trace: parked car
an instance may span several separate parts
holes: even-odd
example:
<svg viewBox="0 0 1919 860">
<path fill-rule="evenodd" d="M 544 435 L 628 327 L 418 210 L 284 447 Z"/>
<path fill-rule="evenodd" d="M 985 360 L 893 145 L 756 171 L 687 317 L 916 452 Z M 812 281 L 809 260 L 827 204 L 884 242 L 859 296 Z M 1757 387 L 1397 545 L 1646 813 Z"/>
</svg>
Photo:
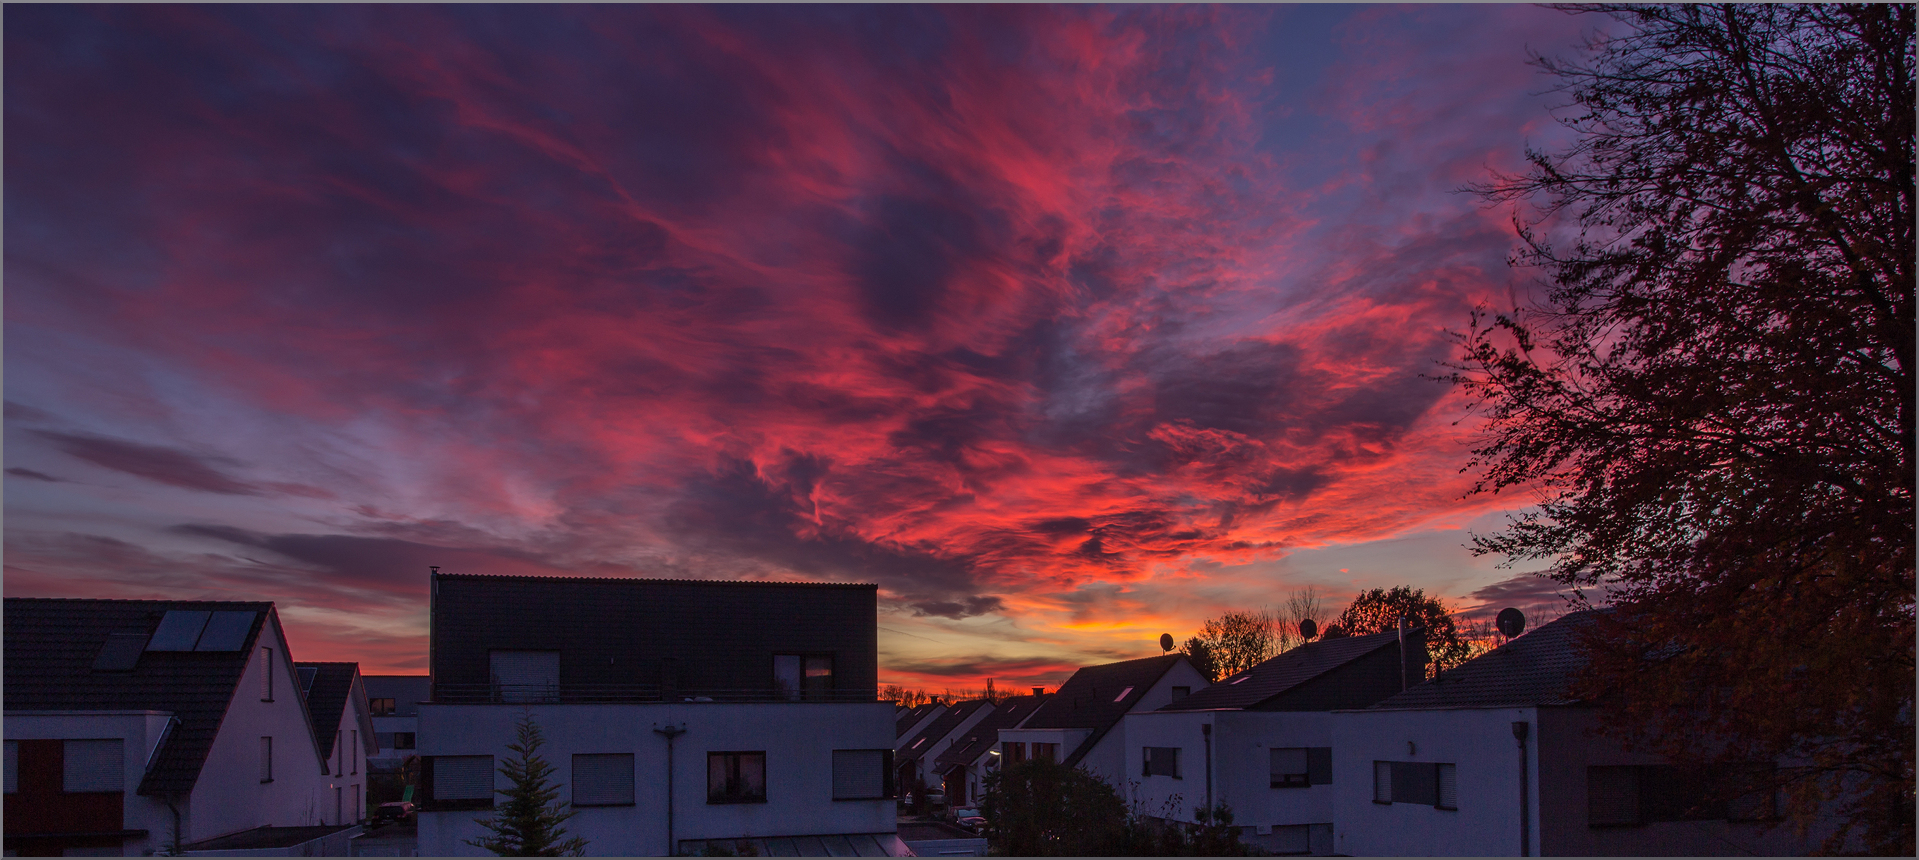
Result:
<svg viewBox="0 0 1919 860">
<path fill-rule="evenodd" d="M 981 833 L 986 825 L 986 818 L 975 814 L 971 815 L 958 817 L 955 821 L 956 825 L 966 829 L 976 834 Z"/>
<path fill-rule="evenodd" d="M 410 819 L 415 811 L 415 804 L 404 801 L 398 801 L 380 804 L 375 810 L 371 820 L 376 823 L 387 821 L 403 822 Z"/>
</svg>

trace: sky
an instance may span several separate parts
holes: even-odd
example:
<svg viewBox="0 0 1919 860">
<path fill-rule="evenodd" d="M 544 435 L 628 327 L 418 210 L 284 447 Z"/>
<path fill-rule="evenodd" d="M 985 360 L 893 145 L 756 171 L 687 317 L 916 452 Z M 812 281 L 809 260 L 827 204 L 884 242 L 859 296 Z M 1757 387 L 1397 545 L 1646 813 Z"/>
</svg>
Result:
<svg viewBox="0 0 1919 860">
<path fill-rule="evenodd" d="M 1332 615 L 1360 589 L 1412 584 L 1468 613 L 1557 605 L 1552 583 L 1464 548 L 1531 501 L 1525 494 L 1471 495 L 1472 403 L 1438 377 L 1474 307 L 1524 300 L 1538 275 L 1508 268 L 1514 212 L 1460 190 L 1522 166 L 1525 148 L 1564 144 L 1549 80 L 1526 63 L 1528 51 L 1567 54 L 1596 22 L 1533 6 L 590 6 L 6 6 L 5 13 L 5 595 L 274 600 L 299 660 L 359 660 L 365 673 L 424 673 L 428 565 L 458 573 L 876 582 L 882 682 L 934 689 L 1059 683 L 1079 665 L 1155 655 L 1161 632 L 1184 638 L 1221 611 L 1259 609 L 1315 587 Z"/>
</svg>

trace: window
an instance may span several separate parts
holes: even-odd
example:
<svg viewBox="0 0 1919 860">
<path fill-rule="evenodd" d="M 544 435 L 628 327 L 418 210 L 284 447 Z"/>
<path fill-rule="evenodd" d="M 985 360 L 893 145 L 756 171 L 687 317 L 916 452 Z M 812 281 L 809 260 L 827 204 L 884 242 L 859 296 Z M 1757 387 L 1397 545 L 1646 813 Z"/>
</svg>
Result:
<svg viewBox="0 0 1919 860">
<path fill-rule="evenodd" d="M 803 699 L 816 701 L 828 698 L 833 687 L 833 658 L 829 655 L 776 654 L 774 658 L 774 677 L 775 687 L 780 697 L 794 702 Z"/>
<path fill-rule="evenodd" d="M 1306 787 L 1310 785 L 1310 779 L 1307 748 L 1273 748 L 1269 750 L 1270 768 L 1270 786 L 1274 788 L 1295 787 Z"/>
<path fill-rule="evenodd" d="M 383 698 L 369 698 L 370 715 L 375 716 L 388 716 L 394 714 L 396 710 L 396 699 L 388 697 Z"/>
<path fill-rule="evenodd" d="M 1032 758 L 1036 760 L 1053 761 L 1058 761 L 1058 743 L 1045 743 L 1035 742 L 1031 744 Z"/>
<path fill-rule="evenodd" d="M 318 668 L 314 667 L 296 667 L 298 672 L 300 687 L 303 693 L 310 695 L 313 682 L 317 677 Z"/>
<path fill-rule="evenodd" d="M 1644 766 L 1591 766 L 1587 767 L 1588 821 L 1590 827 L 1628 826 L 1657 822 L 1725 819 L 1739 821 L 1770 819 L 1776 815 L 1770 765 L 1736 765 L 1708 768 L 1667 765 Z"/>
<path fill-rule="evenodd" d="M 359 733 L 356 729 L 351 732 L 351 743 L 349 747 L 349 754 L 351 758 L 351 766 L 350 773 L 357 774 L 359 767 L 360 745 Z"/>
<path fill-rule="evenodd" d="M 1374 803 L 1407 803 L 1433 806 L 1440 809 L 1456 810 L 1456 767 L 1453 763 L 1374 762 Z"/>
<path fill-rule="evenodd" d="M 410 732 L 393 732 L 392 749 L 397 750 L 410 750 L 416 748 L 415 742 L 416 733 Z"/>
<path fill-rule="evenodd" d="M 269 736 L 262 736 L 260 740 L 260 782 L 265 783 L 273 782 L 273 739 Z"/>
<path fill-rule="evenodd" d="M 262 684 L 261 701 L 273 702 L 273 683 L 274 677 L 273 650 L 269 647 L 260 648 L 262 668 Z"/>
<path fill-rule="evenodd" d="M 335 755 L 331 772 L 336 775 L 341 775 L 345 773 L 344 759 L 346 752 L 344 741 L 344 730 L 336 730 L 336 735 L 334 747 Z"/>
<path fill-rule="evenodd" d="M 832 762 L 832 787 L 834 800 L 856 800 L 887 799 L 897 796 L 892 783 L 893 751 L 889 749 L 869 750 L 834 750 Z"/>
<path fill-rule="evenodd" d="M 747 752 L 709 752 L 708 781 L 708 803 L 766 803 L 765 776 L 765 751 Z"/>
<path fill-rule="evenodd" d="M 1120 702 L 1133 691 L 1134 687 L 1128 686 L 1123 689 L 1120 692 L 1113 700 L 1116 703 Z"/>
<path fill-rule="evenodd" d="M 492 807 L 494 799 L 494 768 L 492 755 L 476 756 L 435 756 L 422 758 L 421 775 L 423 808 L 440 810 L 483 809 Z"/>
<path fill-rule="evenodd" d="M 15 741 L 4 741 L 4 791 L 9 794 L 18 792 L 18 775 L 19 743 Z"/>
<path fill-rule="evenodd" d="M 1190 686 L 1175 686 L 1170 689 L 1171 701 L 1177 702 L 1189 696 L 1191 692 Z"/>
<path fill-rule="evenodd" d="M 63 745 L 63 792 L 123 792 L 126 777 L 123 761 L 123 740 L 116 738 L 96 740 L 66 740 Z"/>
<path fill-rule="evenodd" d="M 630 806 L 634 804 L 634 756 L 630 753 L 617 754 L 576 754 L 572 756 L 572 806 Z"/>
<path fill-rule="evenodd" d="M 1142 776 L 1165 776 L 1182 779 L 1179 768 L 1179 756 L 1180 748 L 1172 747 L 1145 747 L 1143 754 L 1144 762 Z"/>
<path fill-rule="evenodd" d="M 490 652 L 490 679 L 498 701 L 514 703 L 555 702 L 559 700 L 559 651 L 525 651 L 497 650 Z"/>
<path fill-rule="evenodd" d="M 1022 742 L 1002 742 L 1002 757 L 1007 764 L 1026 760 L 1026 744 Z"/>
</svg>

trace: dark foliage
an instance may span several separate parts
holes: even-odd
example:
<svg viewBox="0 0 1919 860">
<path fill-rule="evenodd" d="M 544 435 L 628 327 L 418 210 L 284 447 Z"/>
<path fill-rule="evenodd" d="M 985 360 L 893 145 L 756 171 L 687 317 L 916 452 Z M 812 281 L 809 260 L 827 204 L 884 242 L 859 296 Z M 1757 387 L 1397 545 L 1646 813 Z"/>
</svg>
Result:
<svg viewBox="0 0 1919 860">
<path fill-rule="evenodd" d="M 500 856 L 583 856 L 587 843 L 580 837 L 566 838 L 562 824 L 575 813 L 561 810 L 558 803 L 559 787 L 550 780 L 554 769 L 537 754 L 545 739 L 531 713 L 522 715 L 516 729 L 517 740 L 506 748 L 514 754 L 501 764 L 500 771 L 511 783 L 510 788 L 497 790 L 505 798 L 493 817 L 475 820 L 494 835 L 466 842 Z"/>
<path fill-rule="evenodd" d="M 1211 646 L 1201 637 L 1190 637 L 1177 651 L 1185 655 L 1199 673 L 1211 682 L 1220 680 L 1223 676 L 1215 654 Z"/>
<path fill-rule="evenodd" d="M 1030 760 L 1009 765 L 987 776 L 985 795 L 980 806 L 992 855 L 999 856 L 1243 856 L 1248 853 L 1232 823 L 1233 815 L 1228 807 L 1196 808 L 1198 826 L 1150 819 L 1129 808 L 1114 787 L 1082 769 L 1046 760 Z"/>
<path fill-rule="evenodd" d="M 1405 617 L 1410 627 L 1425 628 L 1430 661 L 1427 670 L 1429 675 L 1461 664 L 1472 656 L 1472 648 L 1461 636 L 1449 610 L 1436 598 L 1425 595 L 1422 589 L 1399 586 L 1389 590 L 1373 589 L 1360 593 L 1328 630 L 1329 637 L 1335 627 L 1350 636 L 1363 636 L 1395 629 L 1399 619 Z"/>
<path fill-rule="evenodd" d="M 1551 289 L 1541 305 L 1473 319 L 1454 378 L 1478 396 L 1490 423 L 1473 462 L 1482 492 L 1526 487 L 1545 501 L 1499 534 L 1477 538 L 1480 551 L 1551 562 L 1550 576 L 1578 588 L 1608 587 L 1615 611 L 1598 626 L 1586 691 L 1624 709 L 1611 723 L 1633 744 L 1680 759 L 1776 763 L 1791 817 L 1804 824 L 1817 803 L 1838 808 L 1849 824 L 1825 849 L 1911 855 L 1914 851 L 1914 85 L 1914 8 L 1910 5 L 1582 6 L 1612 19 L 1579 60 L 1536 59 L 1571 99 L 1562 118 L 1577 140 L 1563 153 L 1529 152 L 1530 171 L 1477 190 L 1494 200 L 1539 203 L 1538 216 L 1517 222 L 1523 242 L 1517 262 L 1546 272 Z"/>
</svg>

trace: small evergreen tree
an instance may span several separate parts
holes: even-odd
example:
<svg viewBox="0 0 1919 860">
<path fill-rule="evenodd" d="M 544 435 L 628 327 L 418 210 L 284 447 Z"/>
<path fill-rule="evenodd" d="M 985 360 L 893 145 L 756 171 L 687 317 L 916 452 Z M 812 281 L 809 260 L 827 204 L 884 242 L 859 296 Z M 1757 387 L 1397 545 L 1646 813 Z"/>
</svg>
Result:
<svg viewBox="0 0 1919 860">
<path fill-rule="evenodd" d="M 530 711 L 523 714 L 517 726 L 517 740 L 506 748 L 515 755 L 501 763 L 500 771 L 511 783 L 511 787 L 497 791 L 506 798 L 493 817 L 475 821 L 492 832 L 492 836 L 466 842 L 499 856 L 583 856 L 587 844 L 581 837 L 566 838 L 562 824 L 575 813 L 561 810 L 558 804 L 559 786 L 550 779 L 555 769 L 536 753 L 545 740 Z"/>
</svg>

